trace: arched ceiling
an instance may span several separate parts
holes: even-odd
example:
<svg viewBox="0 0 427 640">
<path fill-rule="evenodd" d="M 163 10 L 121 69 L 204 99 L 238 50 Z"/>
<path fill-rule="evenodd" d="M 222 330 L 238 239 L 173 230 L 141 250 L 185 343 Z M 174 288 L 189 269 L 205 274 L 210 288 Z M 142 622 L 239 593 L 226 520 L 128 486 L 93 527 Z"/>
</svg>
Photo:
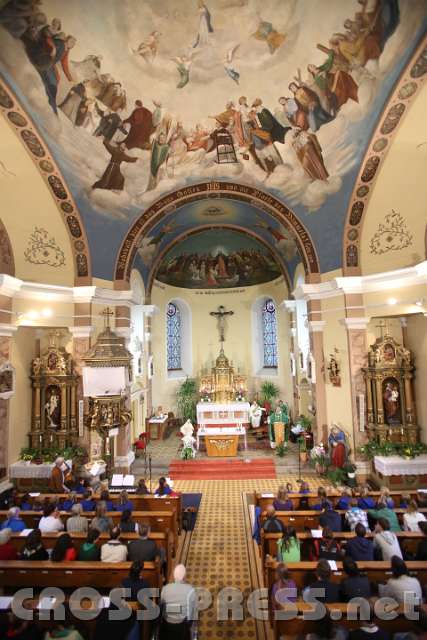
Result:
<svg viewBox="0 0 427 640">
<path fill-rule="evenodd" d="M 128 230 L 150 205 L 169 192 L 208 180 L 233 181 L 270 193 L 293 211 L 312 237 L 323 272 L 340 267 L 342 259 L 342 239 L 347 207 L 368 141 L 396 81 L 413 54 L 427 26 L 427 6 L 424 0 L 369 0 L 364 4 L 354 0 L 208 0 L 204 3 L 191 0 L 147 0 L 142 3 L 135 0 L 97 0 L 66 3 L 55 0 L 7 0 L 0 3 L 0 69 L 5 80 L 34 121 L 76 202 L 88 237 L 94 277 L 113 279 L 117 255 Z M 227 126 L 235 141 L 236 162 L 218 163 L 216 132 L 219 126 Z M 279 97 L 291 98 L 295 76 L 299 85 L 295 100 L 279 101 Z M 135 100 L 141 100 L 148 111 L 135 111 Z M 140 268 L 147 277 L 149 270 L 141 258 Z M 117 150 L 118 141 L 125 140 L 125 148 Z M 115 124 L 121 125 L 108 141 Z M 326 62 L 331 68 L 318 69 Z M 110 119 L 99 121 L 102 113 Z"/>
</svg>

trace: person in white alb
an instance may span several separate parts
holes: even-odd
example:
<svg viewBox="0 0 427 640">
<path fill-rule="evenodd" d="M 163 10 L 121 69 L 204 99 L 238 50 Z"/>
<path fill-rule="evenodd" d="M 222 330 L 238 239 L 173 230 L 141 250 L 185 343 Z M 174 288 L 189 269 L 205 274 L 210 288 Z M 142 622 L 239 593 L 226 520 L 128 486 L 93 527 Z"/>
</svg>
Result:
<svg viewBox="0 0 427 640">
<path fill-rule="evenodd" d="M 44 509 L 43 516 L 40 520 L 38 527 L 42 533 L 56 533 L 64 530 L 64 525 L 60 517 L 60 512 L 54 504 L 51 504 Z"/>
<path fill-rule="evenodd" d="M 170 583 L 163 587 L 161 594 L 162 620 L 160 630 L 160 638 L 165 637 L 180 637 L 185 638 L 190 637 L 190 631 L 193 624 L 197 617 L 197 599 L 196 592 L 193 586 L 185 582 L 186 570 L 184 565 L 180 564 L 175 567 L 174 574 L 174 582 Z"/>
<path fill-rule="evenodd" d="M 127 547 L 119 541 L 119 537 L 121 532 L 119 528 L 116 527 L 112 529 L 110 536 L 110 540 L 106 543 L 102 545 L 101 550 L 101 561 L 106 562 L 118 563 L 119 562 L 125 562 L 127 559 Z"/>
<path fill-rule="evenodd" d="M 407 508 L 406 512 L 403 516 L 404 527 L 403 527 L 405 531 L 419 532 L 420 531 L 418 523 L 422 521 L 426 521 L 424 514 L 418 511 L 418 505 L 415 500 L 411 500 Z"/>
</svg>

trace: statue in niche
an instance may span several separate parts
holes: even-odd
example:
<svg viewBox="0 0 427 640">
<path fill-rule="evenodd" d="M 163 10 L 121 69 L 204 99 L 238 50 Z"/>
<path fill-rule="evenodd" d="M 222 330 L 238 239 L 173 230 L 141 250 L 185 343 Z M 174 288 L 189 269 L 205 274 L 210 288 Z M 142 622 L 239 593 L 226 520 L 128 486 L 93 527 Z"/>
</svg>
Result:
<svg viewBox="0 0 427 640">
<path fill-rule="evenodd" d="M 49 386 L 46 391 L 46 396 L 47 400 L 45 404 L 45 408 L 47 423 L 48 428 L 53 429 L 58 429 L 60 426 L 60 393 L 58 387 L 54 386 Z"/>
<path fill-rule="evenodd" d="M 391 378 L 384 381 L 383 386 L 383 393 L 384 415 L 386 424 L 393 425 L 399 425 L 401 422 L 400 395 L 398 382 L 395 379 Z"/>
</svg>

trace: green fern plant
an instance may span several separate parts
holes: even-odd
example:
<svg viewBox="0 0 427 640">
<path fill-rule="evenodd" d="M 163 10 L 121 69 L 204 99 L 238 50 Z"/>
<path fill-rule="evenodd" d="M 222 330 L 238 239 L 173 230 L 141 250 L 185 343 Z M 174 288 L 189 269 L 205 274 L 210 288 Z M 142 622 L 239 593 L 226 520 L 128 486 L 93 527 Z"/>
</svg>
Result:
<svg viewBox="0 0 427 640">
<path fill-rule="evenodd" d="M 187 378 L 180 386 L 177 392 L 177 405 L 179 413 L 184 420 L 190 420 L 195 423 L 196 419 L 196 409 L 198 394 L 198 388 L 197 381 L 191 378 Z"/>
<path fill-rule="evenodd" d="M 272 403 L 270 402 L 279 395 L 280 391 L 278 387 L 273 383 L 268 381 L 264 381 L 260 388 L 261 394 L 264 402 Z"/>
</svg>

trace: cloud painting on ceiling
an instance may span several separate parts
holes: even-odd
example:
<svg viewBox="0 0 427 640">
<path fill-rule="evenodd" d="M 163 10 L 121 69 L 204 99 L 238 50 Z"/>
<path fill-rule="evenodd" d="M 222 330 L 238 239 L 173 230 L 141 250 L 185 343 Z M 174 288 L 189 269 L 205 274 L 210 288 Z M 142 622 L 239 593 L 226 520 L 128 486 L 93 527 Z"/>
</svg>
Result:
<svg viewBox="0 0 427 640">
<path fill-rule="evenodd" d="M 39 126 L 72 191 L 84 220 L 93 258 L 94 275 L 111 278 L 115 257 L 128 227 L 147 206 L 169 191 L 210 178 L 228 179 L 268 190 L 288 204 L 306 225 L 317 244 L 322 271 L 340 266 L 341 249 L 331 251 L 324 241 L 332 236 L 341 238 L 347 201 L 369 136 L 392 87 L 427 23 L 427 9 L 424 0 L 225 0 L 120 0 L 75 0 L 66 3 L 55 0 L 7 0 L 0 4 L 0 64 L 5 77 Z"/>
<path fill-rule="evenodd" d="M 216 288 L 226 288 L 259 284 L 271 281 L 281 276 L 281 269 L 269 250 L 257 240 L 243 233 L 228 229 L 218 228 L 204 231 L 192 235 L 179 242 L 165 254 L 156 272 L 156 279 L 163 283 L 179 287 L 197 289 Z"/>
</svg>

